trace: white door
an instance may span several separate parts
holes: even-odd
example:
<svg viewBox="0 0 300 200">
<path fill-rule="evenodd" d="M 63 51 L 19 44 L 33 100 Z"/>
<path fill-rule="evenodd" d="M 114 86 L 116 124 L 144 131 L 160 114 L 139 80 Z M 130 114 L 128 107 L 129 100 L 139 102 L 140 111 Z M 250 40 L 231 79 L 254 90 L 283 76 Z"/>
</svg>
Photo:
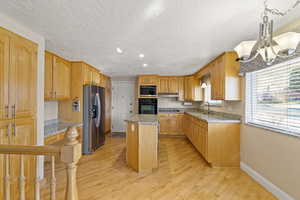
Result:
<svg viewBox="0 0 300 200">
<path fill-rule="evenodd" d="M 135 81 L 114 81 L 113 79 L 112 84 L 112 132 L 126 132 L 125 128 L 125 124 L 124 120 L 128 119 L 133 113 L 134 108 L 135 94 Z"/>
</svg>

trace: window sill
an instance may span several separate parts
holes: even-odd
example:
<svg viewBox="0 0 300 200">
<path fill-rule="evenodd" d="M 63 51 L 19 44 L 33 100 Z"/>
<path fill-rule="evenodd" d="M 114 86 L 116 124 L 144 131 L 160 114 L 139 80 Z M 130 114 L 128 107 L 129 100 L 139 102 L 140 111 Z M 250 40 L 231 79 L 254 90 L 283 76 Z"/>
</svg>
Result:
<svg viewBox="0 0 300 200">
<path fill-rule="evenodd" d="M 274 132 L 284 134 L 291 136 L 300 138 L 300 133 L 291 132 L 280 129 L 270 127 L 258 124 L 250 123 L 246 123 L 244 124 L 248 126 L 252 126 L 254 127 L 263 129 Z"/>
</svg>

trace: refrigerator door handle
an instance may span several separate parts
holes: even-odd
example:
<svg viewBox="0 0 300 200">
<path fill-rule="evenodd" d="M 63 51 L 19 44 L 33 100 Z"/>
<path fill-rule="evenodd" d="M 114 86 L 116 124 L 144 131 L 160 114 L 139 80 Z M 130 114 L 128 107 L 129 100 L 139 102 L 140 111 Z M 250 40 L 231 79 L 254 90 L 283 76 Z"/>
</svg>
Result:
<svg viewBox="0 0 300 200">
<path fill-rule="evenodd" d="M 101 105 L 99 93 L 96 93 L 97 108 L 98 109 L 97 112 L 96 125 L 97 129 L 100 125 L 101 115 Z"/>
</svg>

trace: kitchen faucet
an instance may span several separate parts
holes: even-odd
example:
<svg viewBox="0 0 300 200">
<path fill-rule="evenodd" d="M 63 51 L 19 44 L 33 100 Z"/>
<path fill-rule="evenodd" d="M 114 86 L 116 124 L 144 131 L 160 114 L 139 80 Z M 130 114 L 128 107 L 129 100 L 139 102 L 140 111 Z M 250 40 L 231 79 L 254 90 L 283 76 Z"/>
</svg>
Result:
<svg viewBox="0 0 300 200">
<path fill-rule="evenodd" d="M 207 106 L 207 114 L 211 113 L 210 112 L 210 103 L 209 102 L 205 102 L 205 103 Z"/>
</svg>

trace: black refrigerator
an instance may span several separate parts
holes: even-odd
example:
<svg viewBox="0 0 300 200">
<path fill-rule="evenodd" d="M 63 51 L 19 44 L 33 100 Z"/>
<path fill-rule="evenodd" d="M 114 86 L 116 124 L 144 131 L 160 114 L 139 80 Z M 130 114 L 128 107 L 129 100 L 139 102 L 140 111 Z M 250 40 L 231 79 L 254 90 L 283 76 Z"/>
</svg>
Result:
<svg viewBox="0 0 300 200">
<path fill-rule="evenodd" d="M 91 154 L 97 150 L 100 146 L 104 145 L 105 139 L 104 127 L 105 123 L 105 90 L 104 88 L 92 85 L 85 85 L 83 88 L 83 96 L 84 94 L 83 101 L 83 154 Z"/>
</svg>

